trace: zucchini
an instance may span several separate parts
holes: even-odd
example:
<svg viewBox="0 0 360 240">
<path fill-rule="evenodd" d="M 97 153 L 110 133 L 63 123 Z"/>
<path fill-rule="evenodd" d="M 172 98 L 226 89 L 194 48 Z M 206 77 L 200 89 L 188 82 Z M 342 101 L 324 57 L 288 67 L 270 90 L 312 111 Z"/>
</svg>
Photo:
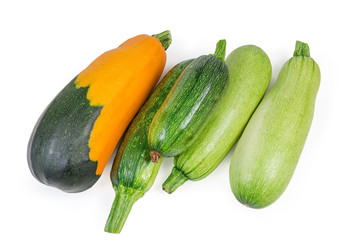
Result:
<svg viewBox="0 0 360 240">
<path fill-rule="evenodd" d="M 230 163 L 230 183 L 233 194 L 242 204 L 254 208 L 263 208 L 275 202 L 285 190 L 291 179 L 302 151 L 312 122 L 316 97 L 320 83 L 320 70 L 318 64 L 311 58 L 308 44 L 297 41 L 293 57 L 285 63 L 280 72 L 276 83 L 264 98 L 254 113 L 244 131 L 236 147 Z"/>
<path fill-rule="evenodd" d="M 149 131 L 149 143 L 151 150 L 151 159 L 156 162 L 161 156 L 168 157 L 172 157 L 178 155 L 182 152 L 194 142 L 199 133 L 204 127 L 209 119 L 227 86 L 228 70 L 224 61 L 226 42 L 225 40 L 220 40 L 217 45 L 214 55 L 204 55 L 197 58 L 187 67 L 178 79 L 175 85 L 159 110 L 153 119 Z"/>
<path fill-rule="evenodd" d="M 166 61 L 166 55 L 165 50 L 171 42 L 171 36 L 169 30 L 154 36 L 140 35 L 126 41 L 118 47 L 102 54 L 68 84 L 55 98 L 48 106 L 40 117 L 31 135 L 28 146 L 28 165 L 34 177 L 44 184 L 58 188 L 66 192 L 79 192 L 90 188 L 99 178 L 119 140 L 128 125 L 148 96 L 162 74 Z"/>
<path fill-rule="evenodd" d="M 187 60 L 178 64 L 167 73 L 146 102 L 142 107 L 130 125 L 123 140 L 120 145 L 111 169 L 111 181 L 116 194 L 105 228 L 105 232 L 116 233 L 120 232 L 133 205 L 141 197 L 151 188 L 161 165 L 162 159 L 157 163 L 153 163 L 150 158 L 150 152 L 148 142 L 148 133 L 150 124 L 154 116 L 164 101 L 179 76 L 192 60 Z"/>
<path fill-rule="evenodd" d="M 229 87 L 219 104 L 218 109 L 197 139 L 191 146 L 182 153 L 174 158 L 174 167 L 171 174 L 163 184 L 163 188 L 166 192 L 171 193 L 178 187 L 188 180 L 199 180 L 204 178 L 210 174 L 220 163 L 234 145 L 240 136 L 246 124 L 262 98 L 266 91 L 271 79 L 271 64 L 269 59 L 265 52 L 258 47 L 252 45 L 248 45 L 237 48 L 227 57 L 226 61 L 229 71 Z"/>
</svg>

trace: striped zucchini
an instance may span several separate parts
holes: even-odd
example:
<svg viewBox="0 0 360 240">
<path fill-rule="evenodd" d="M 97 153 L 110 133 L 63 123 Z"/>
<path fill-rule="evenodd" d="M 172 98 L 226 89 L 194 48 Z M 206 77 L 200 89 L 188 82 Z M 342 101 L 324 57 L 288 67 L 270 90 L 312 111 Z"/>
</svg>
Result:
<svg viewBox="0 0 360 240">
<path fill-rule="evenodd" d="M 274 86 L 264 98 L 247 125 L 234 152 L 230 165 L 230 183 L 233 194 L 242 203 L 253 208 L 262 208 L 268 206 L 278 199 L 285 190 L 290 181 L 305 143 L 313 118 L 315 102 L 320 82 L 320 69 L 316 62 L 311 58 L 308 45 L 297 41 L 293 57 L 285 63 L 281 70 Z"/>
<path fill-rule="evenodd" d="M 179 76 L 192 60 L 187 60 L 178 64 L 170 70 L 159 84 L 146 102 L 142 107 L 130 125 L 120 146 L 112 166 L 111 175 L 111 181 L 116 194 L 114 202 L 105 227 L 105 231 L 118 234 L 121 230 L 134 203 L 140 198 L 151 188 L 161 165 L 162 159 L 159 160 L 159 163 L 153 163 L 150 158 L 150 152 L 148 144 L 148 130 L 153 117 L 164 101 Z"/>
<path fill-rule="evenodd" d="M 171 174 L 163 184 L 163 188 L 166 192 L 170 193 L 189 179 L 194 181 L 202 179 L 209 175 L 220 163 L 234 145 L 240 136 L 246 124 L 265 93 L 271 78 L 271 64 L 269 59 L 265 52 L 258 47 L 252 45 L 248 45 L 237 48 L 227 57 L 226 61 L 229 71 L 229 87 L 219 105 L 218 109 L 198 138 L 190 147 L 174 159 L 174 167 Z"/>
<path fill-rule="evenodd" d="M 205 126 L 209 119 L 227 86 L 228 74 L 228 70 L 224 61 L 226 41 L 221 39 L 218 43 L 214 56 L 210 55 L 204 55 L 197 58 L 187 67 L 181 75 L 167 98 L 155 116 L 150 126 L 149 133 L 149 144 L 152 151 L 151 155 L 152 161 L 157 161 L 161 156 L 170 157 L 178 155 L 191 145 Z"/>
</svg>

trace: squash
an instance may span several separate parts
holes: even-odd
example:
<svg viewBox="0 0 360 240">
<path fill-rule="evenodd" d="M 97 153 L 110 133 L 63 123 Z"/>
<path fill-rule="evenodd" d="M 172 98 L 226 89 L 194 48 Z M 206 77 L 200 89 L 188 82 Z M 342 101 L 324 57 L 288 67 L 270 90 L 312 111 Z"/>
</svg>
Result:
<svg viewBox="0 0 360 240">
<path fill-rule="evenodd" d="M 88 189 L 97 181 L 123 133 L 159 79 L 165 66 L 166 58 L 165 50 L 171 42 L 171 36 L 169 30 L 154 36 L 140 35 L 126 41 L 118 47 L 103 54 L 96 59 L 64 88 L 47 107 L 36 124 L 28 144 L 28 165 L 34 177 L 44 184 L 58 188 L 66 192 L 79 192 Z"/>
<path fill-rule="evenodd" d="M 200 134 L 197 140 L 187 149 L 182 153 L 174 158 L 174 167 L 171 174 L 163 184 L 163 188 L 166 192 L 171 193 L 189 179 L 193 181 L 202 179 L 209 175 L 221 162 L 238 140 L 249 119 L 264 95 L 270 82 L 272 70 L 270 61 L 266 53 L 258 47 L 253 45 L 247 45 L 235 49 L 225 60 L 229 70 L 229 86 L 216 111 L 205 128 Z"/>
<path fill-rule="evenodd" d="M 154 116 L 164 101 L 178 77 L 189 64 L 193 60 L 188 60 L 180 63 L 175 66 L 168 72 L 142 107 L 130 125 L 119 148 L 112 166 L 111 173 L 111 181 L 116 194 L 105 228 L 105 232 L 115 233 L 119 233 L 121 230 L 134 203 L 146 193 L 152 186 L 162 162 L 161 158 L 158 163 L 153 163 L 150 158 L 150 150 L 148 144 L 148 133 L 150 124 Z"/>
<path fill-rule="evenodd" d="M 161 107 L 152 120 L 149 131 L 149 144 L 151 151 L 151 159 L 156 162 L 160 157 L 171 157 L 179 155 L 195 141 L 200 132 L 205 126 L 211 115 L 215 110 L 218 103 L 226 89 L 228 80 L 228 70 L 224 61 L 226 41 L 221 39 L 217 45 L 214 55 L 204 55 L 197 58 L 187 67 L 178 79 L 175 85 Z"/>
<path fill-rule="evenodd" d="M 316 97 L 320 83 L 320 70 L 318 64 L 311 58 L 308 45 L 298 41 L 295 48 L 294 56 L 284 64 L 274 86 L 263 99 L 251 118 L 240 139 L 233 154 L 230 165 L 230 183 L 232 191 L 237 200 L 247 206 L 254 208 L 262 208 L 270 205 L 280 197 L 290 182 L 305 143 L 313 117 Z"/>
</svg>

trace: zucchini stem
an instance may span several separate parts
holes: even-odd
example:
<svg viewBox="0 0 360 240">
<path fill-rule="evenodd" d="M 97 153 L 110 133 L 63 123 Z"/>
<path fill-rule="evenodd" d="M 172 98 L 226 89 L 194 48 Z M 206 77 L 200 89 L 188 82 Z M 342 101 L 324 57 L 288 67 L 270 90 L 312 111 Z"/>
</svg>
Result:
<svg viewBox="0 0 360 240">
<path fill-rule="evenodd" d="M 296 41 L 295 51 L 294 51 L 293 55 L 294 57 L 299 56 L 310 57 L 310 50 L 308 44 L 305 43 L 300 41 Z"/>
<path fill-rule="evenodd" d="M 127 188 L 121 185 L 117 186 L 114 186 L 114 188 L 116 195 L 109 215 L 106 223 L 104 231 L 111 233 L 120 233 L 132 207 L 135 202 L 144 195 L 144 192 L 132 189 L 133 188 Z"/>
<path fill-rule="evenodd" d="M 165 191 L 170 194 L 175 191 L 178 187 L 184 184 L 188 179 L 183 173 L 183 172 L 179 170 L 175 167 L 174 166 L 170 175 L 163 184 L 162 186 L 164 191 Z"/>
<path fill-rule="evenodd" d="M 223 61 L 224 62 L 225 62 L 226 46 L 226 40 L 224 39 L 218 41 L 216 46 L 215 53 L 211 55 Z"/>
<path fill-rule="evenodd" d="M 172 41 L 172 37 L 170 32 L 171 31 L 167 30 L 163 32 L 160 32 L 162 33 L 151 35 L 156 38 L 160 41 L 166 51 L 170 45 Z"/>
</svg>

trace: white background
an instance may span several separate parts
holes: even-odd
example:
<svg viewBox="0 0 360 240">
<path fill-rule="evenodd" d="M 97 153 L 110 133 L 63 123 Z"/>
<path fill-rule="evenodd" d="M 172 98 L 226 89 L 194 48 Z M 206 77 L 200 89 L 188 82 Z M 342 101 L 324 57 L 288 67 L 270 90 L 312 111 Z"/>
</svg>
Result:
<svg viewBox="0 0 360 240">
<path fill-rule="evenodd" d="M 168 1 L 43 1 L 34 0 L 30 1 L 0 1 L 0 96 L 1 100 L 0 149 L 1 170 L 0 191 L 0 239 L 7 239 L 136 239 L 360 239 L 359 227 L 360 203 L 360 159 L 359 155 L 360 141 L 359 93 L 360 89 L 359 33 L 360 13 L 355 1 L 317 1 L 313 0 L 283 1 L 198 1 L 194 0 Z M 167 52 L 166 71 L 180 61 L 213 52 L 217 41 L 223 38 L 227 39 L 227 53 L 242 45 L 254 44 L 260 47 L 268 54 L 273 66 L 272 84 L 276 79 L 279 70 L 285 61 L 292 56 L 296 39 L 306 42 L 310 45 L 311 55 L 320 66 L 322 76 L 313 123 L 303 152 L 292 180 L 282 197 L 270 207 L 259 210 L 250 209 L 237 202 L 229 187 L 228 172 L 231 153 L 210 176 L 200 182 L 187 182 L 170 196 L 161 190 L 161 185 L 171 171 L 173 159 L 166 159 L 152 188 L 146 195 L 135 204 L 120 235 L 114 235 L 102 232 L 113 200 L 114 194 L 109 178 L 110 162 L 99 181 L 90 189 L 82 193 L 70 194 L 41 184 L 33 178 L 28 168 L 26 156 L 27 143 L 33 127 L 45 107 L 66 84 L 100 54 L 117 46 L 127 39 L 141 33 L 152 34 L 170 29 L 174 40 Z"/>
</svg>

